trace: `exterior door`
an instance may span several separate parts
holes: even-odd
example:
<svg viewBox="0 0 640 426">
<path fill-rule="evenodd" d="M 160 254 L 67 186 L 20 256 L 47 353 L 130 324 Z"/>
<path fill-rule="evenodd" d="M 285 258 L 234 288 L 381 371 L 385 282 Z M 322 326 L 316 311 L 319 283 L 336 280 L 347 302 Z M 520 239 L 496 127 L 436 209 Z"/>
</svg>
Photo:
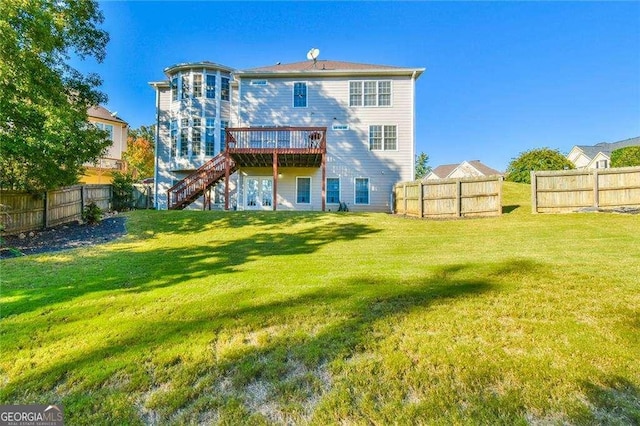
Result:
<svg viewBox="0 0 640 426">
<path fill-rule="evenodd" d="M 250 210 L 273 210 L 273 178 L 269 177 L 247 177 L 245 180 L 245 209 Z"/>
</svg>

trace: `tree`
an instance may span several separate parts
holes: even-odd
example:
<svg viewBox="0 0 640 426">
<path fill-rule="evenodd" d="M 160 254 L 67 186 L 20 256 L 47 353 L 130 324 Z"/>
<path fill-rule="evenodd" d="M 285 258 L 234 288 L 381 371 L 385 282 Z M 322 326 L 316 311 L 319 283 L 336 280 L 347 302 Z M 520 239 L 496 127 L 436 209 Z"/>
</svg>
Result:
<svg viewBox="0 0 640 426">
<path fill-rule="evenodd" d="M 73 54 L 81 59 L 92 57 L 101 63 L 105 55 L 108 34 L 96 26 L 103 22 L 103 16 L 94 0 L 2 0 L 0 4 L 0 188 L 39 191 L 75 183 L 83 169 L 83 164 L 95 161 L 110 144 L 106 133 L 88 124 L 87 109 L 104 101 L 106 96 L 97 90 L 102 80 L 95 74 L 84 75 L 66 63 Z"/>
<path fill-rule="evenodd" d="M 153 134 L 154 126 L 141 126 L 140 129 L 136 129 L 130 130 L 127 142 L 127 149 L 123 154 L 123 159 L 127 161 L 129 170 L 133 177 L 138 178 L 143 178 L 153 176 L 154 168 L 154 132 Z"/>
<path fill-rule="evenodd" d="M 431 172 L 432 168 L 428 165 L 429 157 L 426 153 L 422 152 L 416 157 L 415 174 L 415 179 L 422 179 Z"/>
<path fill-rule="evenodd" d="M 520 154 L 517 158 L 513 159 L 509 164 L 506 171 L 506 180 L 516 182 L 527 183 L 531 183 L 530 171 L 534 171 L 546 170 L 556 170 L 573 169 L 576 167 L 557 150 L 553 150 L 549 148 L 542 148 L 530 150 Z"/>
<path fill-rule="evenodd" d="M 611 167 L 625 167 L 640 166 L 640 146 L 630 146 L 614 150 L 611 155 Z"/>
</svg>

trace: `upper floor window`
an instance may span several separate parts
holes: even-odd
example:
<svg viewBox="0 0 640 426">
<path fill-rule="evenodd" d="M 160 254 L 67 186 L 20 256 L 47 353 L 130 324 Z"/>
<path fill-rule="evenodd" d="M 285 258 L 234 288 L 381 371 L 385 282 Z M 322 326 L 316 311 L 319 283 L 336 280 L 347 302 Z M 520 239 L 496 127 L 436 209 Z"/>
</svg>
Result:
<svg viewBox="0 0 640 426">
<path fill-rule="evenodd" d="M 202 81 L 202 74 L 194 74 L 193 77 L 193 97 L 202 97 L 203 92 Z"/>
<path fill-rule="evenodd" d="M 294 107 L 307 107 L 307 82 L 294 82 L 293 97 L 294 99 L 293 104 Z"/>
<path fill-rule="evenodd" d="M 114 132 L 114 126 L 110 124 L 96 122 L 94 124 L 98 129 L 103 130 L 108 132 L 108 139 L 112 141 L 114 140 L 113 136 Z"/>
<path fill-rule="evenodd" d="M 206 77 L 206 98 L 216 99 L 215 98 L 216 75 L 207 74 Z"/>
<path fill-rule="evenodd" d="M 177 134 L 178 130 L 178 125 L 177 120 L 172 120 L 170 124 L 170 128 L 171 150 L 171 157 L 176 157 L 177 151 L 177 146 L 178 138 Z"/>
<path fill-rule="evenodd" d="M 171 84 L 172 100 L 175 101 L 178 99 L 178 78 L 179 77 L 175 76 L 171 78 Z"/>
<path fill-rule="evenodd" d="M 182 75 L 181 78 L 181 83 L 182 94 L 181 99 L 185 99 L 189 97 L 189 79 L 188 75 Z"/>
<path fill-rule="evenodd" d="M 349 82 L 349 102 L 350 106 L 369 106 L 373 107 L 378 106 L 391 106 L 391 81 L 387 80 L 378 81 L 376 80 L 368 80 L 366 81 L 353 81 Z"/>
<path fill-rule="evenodd" d="M 193 118 L 192 136 L 192 156 L 199 156 L 201 152 L 202 139 L 201 136 L 202 131 L 201 126 L 201 118 Z"/>
<path fill-rule="evenodd" d="M 215 156 L 215 140 L 214 136 L 215 132 L 214 123 L 214 118 L 206 118 L 205 125 L 206 123 L 205 136 L 205 156 Z"/>
<path fill-rule="evenodd" d="M 230 97 L 230 81 L 229 77 L 222 77 L 221 80 L 221 100 L 224 100 L 229 101 Z"/>
<path fill-rule="evenodd" d="M 371 125 L 369 128 L 369 146 L 370 150 L 397 150 L 397 127 L 394 125 Z"/>
<path fill-rule="evenodd" d="M 228 121 L 224 120 L 220 121 L 220 152 L 224 151 L 226 147 L 226 129 L 229 125 Z"/>
</svg>

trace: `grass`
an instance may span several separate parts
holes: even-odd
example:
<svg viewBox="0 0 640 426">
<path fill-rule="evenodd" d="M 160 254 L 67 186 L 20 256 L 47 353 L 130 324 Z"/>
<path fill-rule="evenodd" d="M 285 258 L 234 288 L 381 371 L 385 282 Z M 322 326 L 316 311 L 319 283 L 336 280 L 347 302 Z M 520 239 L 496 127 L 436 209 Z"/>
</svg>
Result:
<svg viewBox="0 0 640 426">
<path fill-rule="evenodd" d="M 640 218 L 631 215 L 601 214 L 531 215 L 528 185 L 504 183 L 505 214 L 498 218 L 451 221 L 425 221 L 380 214 L 140 211 L 128 215 L 128 238 L 97 247 L 1 261 L 0 403 L 63 403 L 68 424 L 183 424 L 187 423 L 410 424 L 627 424 L 640 422 Z"/>
</svg>

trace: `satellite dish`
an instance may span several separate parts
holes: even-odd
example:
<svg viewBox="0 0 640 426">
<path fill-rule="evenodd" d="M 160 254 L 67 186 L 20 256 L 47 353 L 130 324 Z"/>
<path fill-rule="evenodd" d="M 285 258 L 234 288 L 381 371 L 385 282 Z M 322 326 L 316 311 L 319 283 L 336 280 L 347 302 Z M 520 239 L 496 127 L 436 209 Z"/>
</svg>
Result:
<svg viewBox="0 0 640 426">
<path fill-rule="evenodd" d="M 319 49 L 315 48 L 311 48 L 307 54 L 307 59 L 310 60 L 316 61 L 318 57 L 320 52 Z"/>
</svg>

